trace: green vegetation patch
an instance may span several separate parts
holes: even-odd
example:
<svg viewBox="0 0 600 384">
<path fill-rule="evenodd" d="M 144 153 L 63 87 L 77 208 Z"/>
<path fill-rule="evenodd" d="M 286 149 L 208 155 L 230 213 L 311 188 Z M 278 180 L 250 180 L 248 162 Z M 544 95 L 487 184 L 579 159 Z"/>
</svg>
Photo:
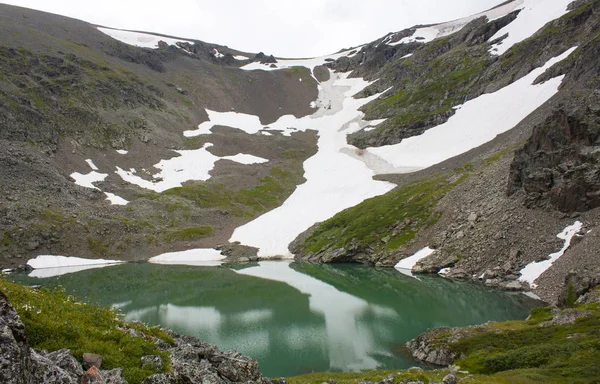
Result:
<svg viewBox="0 0 600 384">
<path fill-rule="evenodd" d="M 421 228 L 433 225 L 441 215 L 434 213 L 434 208 L 439 200 L 449 191 L 464 180 L 470 171 L 470 167 L 466 167 L 456 172 L 418 180 L 395 189 L 387 194 L 369 199 L 358 205 L 341 212 L 323 223 L 309 236 L 302 246 L 302 250 L 306 253 L 315 253 L 328 249 L 368 247 L 375 251 L 394 250 L 406 244 L 413 239 Z"/>
<path fill-rule="evenodd" d="M 279 167 L 275 167 L 270 170 L 269 175 L 260 180 L 260 184 L 254 187 L 234 191 L 222 184 L 204 183 L 194 183 L 165 191 L 162 195 L 180 197 L 192 202 L 197 206 L 205 208 L 219 208 L 227 210 L 237 216 L 247 216 L 251 217 L 279 206 L 295 188 L 302 178 L 296 173 Z M 155 198 L 160 199 L 159 194 Z"/>
<path fill-rule="evenodd" d="M 423 127 L 432 126 L 436 116 L 448 116 L 454 113 L 452 107 L 463 103 L 473 85 L 488 66 L 488 54 L 484 46 L 472 47 L 459 46 L 451 48 L 451 37 L 435 40 L 425 46 L 415 54 L 415 58 L 398 60 L 394 65 L 401 78 L 395 86 L 395 93 L 385 98 L 378 99 L 368 104 L 364 109 L 367 119 L 389 118 L 368 136 L 387 135 L 393 135 L 389 132 L 402 128 L 415 129 L 418 134 Z M 418 59 L 419 58 L 435 57 L 431 60 Z M 402 136 L 408 137 L 412 135 L 407 133 Z"/>
<path fill-rule="evenodd" d="M 597 304 L 580 306 L 564 310 L 568 313 L 588 314 L 571 324 L 542 324 L 552 319 L 551 309 L 538 309 L 533 311 L 531 317 L 525 321 L 515 321 L 500 323 L 492 323 L 483 331 L 462 339 L 450 345 L 452 350 L 467 357 L 457 361 L 458 365 L 472 373 L 491 374 L 508 371 L 525 370 L 530 373 L 535 372 L 535 376 L 539 378 L 539 382 L 550 382 L 556 380 L 564 382 L 598 382 L 600 375 L 600 310 Z"/>
<path fill-rule="evenodd" d="M 167 242 L 182 241 L 192 241 L 201 239 L 207 237 L 211 236 L 213 232 L 213 228 L 209 226 L 202 226 L 200 227 L 186 228 L 175 230 L 170 231 L 165 234 L 165 239 Z"/>
<path fill-rule="evenodd" d="M 6 295 L 16 309 L 24 324 L 29 343 L 33 348 L 51 351 L 68 348 L 80 362 L 84 353 L 96 353 L 103 356 L 103 369 L 123 368 L 123 375 L 130 384 L 140 383 L 145 378 L 152 374 L 161 372 L 150 366 L 141 367 L 140 358 L 146 355 L 160 355 L 167 364 L 163 372 L 168 370 L 169 354 L 158 349 L 152 340 L 157 338 L 173 344 L 172 339 L 158 327 L 150 328 L 141 324 L 126 324 L 121 318 L 120 314 L 112 310 L 78 302 L 65 294 L 63 290 L 32 289 L 13 283 L 0 280 L 0 288 Z M 134 336 L 124 330 L 127 327 L 136 329 L 140 336 Z"/>
</svg>

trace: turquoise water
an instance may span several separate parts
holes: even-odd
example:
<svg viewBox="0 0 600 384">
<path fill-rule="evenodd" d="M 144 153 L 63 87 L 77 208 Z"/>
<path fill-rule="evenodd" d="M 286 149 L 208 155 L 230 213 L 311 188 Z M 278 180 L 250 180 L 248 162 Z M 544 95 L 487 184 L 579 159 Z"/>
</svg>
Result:
<svg viewBox="0 0 600 384">
<path fill-rule="evenodd" d="M 68 293 L 80 299 L 120 308 L 128 320 L 139 320 L 150 324 L 170 327 L 184 334 L 194 335 L 223 349 L 235 349 L 258 360 L 263 374 L 269 376 L 290 376 L 313 371 L 383 369 L 398 369 L 418 365 L 403 349 L 403 344 L 429 327 L 460 326 L 483 323 L 489 320 L 524 319 L 535 302 L 521 294 L 510 294 L 488 289 L 479 285 L 426 276 L 417 278 L 406 276 L 393 269 L 379 269 L 358 265 L 319 265 L 282 262 L 262 262 L 238 267 L 200 267 L 127 264 L 41 279 L 17 275 L 13 277 L 16 281 L 47 286 L 62 285 Z"/>
</svg>

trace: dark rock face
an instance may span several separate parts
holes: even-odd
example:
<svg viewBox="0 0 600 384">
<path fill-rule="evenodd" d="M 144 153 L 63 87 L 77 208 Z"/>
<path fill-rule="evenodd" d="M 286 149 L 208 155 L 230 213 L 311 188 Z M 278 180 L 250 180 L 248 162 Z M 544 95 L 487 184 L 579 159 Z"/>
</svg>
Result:
<svg viewBox="0 0 600 384">
<path fill-rule="evenodd" d="M 46 356 L 31 349 L 27 342 L 24 326 L 19 316 L 4 294 L 0 292 L 0 334 L 0 382 L 15 384 L 77 384 L 76 377 L 53 361 L 60 361 L 68 369 L 73 357 L 63 351 L 58 351 L 50 356 Z"/>
<path fill-rule="evenodd" d="M 570 213 L 586 211 L 600 206 L 600 107 L 596 110 L 587 108 L 582 112 L 569 113 L 564 110 L 559 110 L 554 113 L 541 125 L 534 128 L 533 134 L 524 147 L 517 151 L 511 167 L 508 184 L 508 194 L 511 195 L 521 190 L 526 194 L 525 205 L 531 207 L 550 205 L 562 212 Z"/>
<path fill-rule="evenodd" d="M 31 382 L 31 378 L 27 370 L 32 364 L 24 327 L 14 308 L 9 303 L 5 295 L 0 291 L 0 328 L 2 331 L 0 334 L 0 367 L 4 367 L 0 371 L 0 382 L 5 383 L 25 384 Z"/>
<path fill-rule="evenodd" d="M 273 55 L 268 55 L 270 56 L 265 55 L 263 52 L 259 52 L 254 58 L 254 61 L 257 61 L 261 63 L 262 64 L 272 64 L 277 63 L 277 61 Z"/>
</svg>

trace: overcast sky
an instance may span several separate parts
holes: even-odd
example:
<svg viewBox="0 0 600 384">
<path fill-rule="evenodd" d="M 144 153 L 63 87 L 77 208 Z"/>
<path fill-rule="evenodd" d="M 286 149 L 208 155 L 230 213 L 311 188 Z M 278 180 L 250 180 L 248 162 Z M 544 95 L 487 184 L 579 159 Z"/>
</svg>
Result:
<svg viewBox="0 0 600 384">
<path fill-rule="evenodd" d="M 489 9 L 504 0 L 169 0 L 112 0 L 92 1 L 70 0 L 0 0 L 0 2 L 37 9 L 81 19 L 93 23 L 117 28 L 149 31 L 197 39 L 249 52 L 261 51 L 281 57 L 309 57 L 329 54 L 344 48 L 369 42 L 390 32 L 397 31 L 414 25 L 448 21 Z"/>
</svg>

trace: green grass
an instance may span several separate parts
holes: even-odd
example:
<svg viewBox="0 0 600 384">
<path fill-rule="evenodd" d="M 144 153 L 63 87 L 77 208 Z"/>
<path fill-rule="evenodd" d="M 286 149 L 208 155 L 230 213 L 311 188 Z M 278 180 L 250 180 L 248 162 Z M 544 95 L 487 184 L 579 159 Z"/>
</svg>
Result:
<svg viewBox="0 0 600 384">
<path fill-rule="evenodd" d="M 269 175 L 260 180 L 260 184 L 254 187 L 234 191 L 222 184 L 204 183 L 194 183 L 165 191 L 163 195 L 171 197 L 177 197 L 185 199 L 199 207 L 206 208 L 219 208 L 227 210 L 237 216 L 244 216 L 251 217 L 279 206 L 283 201 L 295 188 L 300 179 L 296 173 L 277 167 L 270 169 Z"/>
<path fill-rule="evenodd" d="M 534 308 L 527 320 L 490 323 L 476 328 L 468 327 L 461 329 L 463 336 L 458 342 L 450 343 L 451 349 L 456 353 L 466 356 L 454 363 L 461 368 L 456 375 L 460 383 L 486 384 L 577 383 L 600 383 L 600 309 L 598 304 L 589 304 L 566 310 L 588 311 L 591 315 L 578 320 L 574 324 L 556 325 L 543 325 L 542 323 L 552 319 L 552 308 Z M 362 380 L 378 382 L 392 373 L 395 384 L 407 379 L 420 380 L 425 383 L 432 381 L 439 382 L 450 371 L 446 369 L 421 371 L 413 369 L 405 371 L 373 371 L 353 373 L 338 373 L 334 372 L 312 373 L 289 378 L 289 384 L 319 384 L 327 381 L 331 378 L 342 384 L 355 384 Z M 441 329 L 436 337 L 441 343 L 452 334 Z"/>
<path fill-rule="evenodd" d="M 450 344 L 452 351 L 468 356 L 457 361 L 458 365 L 472 373 L 485 374 L 493 374 L 507 371 L 535 369 L 536 375 L 564 382 L 598 382 L 600 378 L 600 313 L 598 305 L 578 306 L 576 310 L 590 311 L 591 316 L 577 320 L 574 324 L 556 325 L 542 325 L 541 323 L 551 318 L 550 309 L 540 309 L 533 312 L 531 317 L 525 321 L 514 321 L 487 325 L 484 331 L 462 339 L 455 343 Z"/>
<path fill-rule="evenodd" d="M 405 245 L 415 237 L 417 232 L 424 227 L 433 225 L 440 217 L 440 213 L 434 213 L 434 208 L 439 200 L 449 191 L 464 180 L 470 171 L 468 166 L 459 171 L 418 180 L 398 188 L 382 196 L 371 198 L 356 206 L 348 209 L 321 224 L 307 239 L 301 247 L 305 253 L 314 253 L 329 249 L 357 247 L 368 247 L 376 252 L 394 250 Z"/>
<path fill-rule="evenodd" d="M 168 231 L 165 235 L 165 239 L 167 242 L 182 241 L 192 241 L 201 239 L 207 237 L 211 236 L 213 232 L 213 228 L 209 226 L 202 226 L 200 227 L 185 228 L 176 230 Z"/>
<path fill-rule="evenodd" d="M 139 332 L 140 336 L 133 336 L 120 329 L 126 325 L 118 313 L 111 310 L 78 302 L 60 290 L 49 290 L 44 288 L 36 290 L 5 281 L 0 280 L 0 290 L 5 293 L 16 309 L 24 324 L 29 343 L 33 348 L 53 351 L 64 348 L 70 349 L 74 356 L 81 361 L 83 353 L 97 353 L 103 356 L 103 369 L 123 368 L 123 375 L 130 384 L 139 384 L 145 377 L 160 372 L 149 366 L 140 367 L 140 357 L 147 355 L 160 355 L 167 362 L 166 369 L 168 370 L 169 354 L 159 350 L 152 341 L 154 336 L 172 344 L 173 340 L 159 328 L 150 328 L 140 324 L 131 325 Z"/>
</svg>

